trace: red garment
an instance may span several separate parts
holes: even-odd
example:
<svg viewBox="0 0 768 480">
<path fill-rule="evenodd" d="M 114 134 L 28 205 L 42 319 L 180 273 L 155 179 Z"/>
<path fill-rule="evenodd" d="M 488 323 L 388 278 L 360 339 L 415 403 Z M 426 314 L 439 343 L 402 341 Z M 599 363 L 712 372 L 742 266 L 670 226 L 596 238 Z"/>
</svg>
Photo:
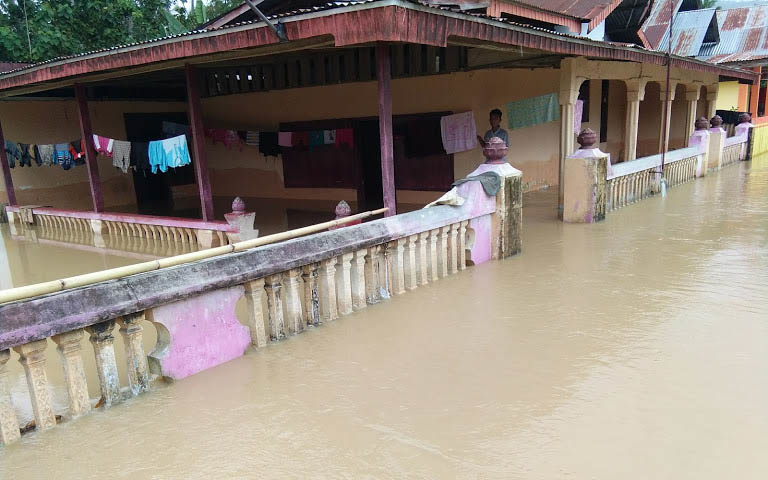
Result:
<svg viewBox="0 0 768 480">
<path fill-rule="evenodd" d="M 303 131 L 301 132 L 293 132 L 292 137 L 292 145 L 295 147 L 308 147 L 310 143 L 310 133 L 307 131 Z"/>
<path fill-rule="evenodd" d="M 346 129 L 337 129 L 335 143 L 337 147 L 345 146 L 351 149 L 354 147 L 354 130 L 350 128 Z"/>
<path fill-rule="evenodd" d="M 212 129 L 206 128 L 204 131 L 206 137 L 210 138 L 213 144 L 222 143 L 228 149 L 234 146 L 242 150 L 243 145 L 243 141 L 237 131 L 214 128 Z"/>
</svg>

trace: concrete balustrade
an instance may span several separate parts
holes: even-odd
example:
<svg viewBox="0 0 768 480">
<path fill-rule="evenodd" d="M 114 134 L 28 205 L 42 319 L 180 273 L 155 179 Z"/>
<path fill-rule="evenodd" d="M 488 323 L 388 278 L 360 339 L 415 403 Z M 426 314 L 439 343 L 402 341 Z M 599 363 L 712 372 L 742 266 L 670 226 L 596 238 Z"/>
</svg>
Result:
<svg viewBox="0 0 768 480">
<path fill-rule="evenodd" d="M 69 400 L 64 417 L 65 421 L 88 413 L 95 406 L 112 407 L 127 397 L 149 391 L 152 376 L 178 380 L 243 355 L 249 347 L 260 349 L 322 323 L 332 321 L 450 275 L 458 274 L 473 259 L 490 258 L 494 245 L 519 245 L 519 238 L 494 238 L 494 232 L 520 232 L 521 212 L 506 208 L 501 219 L 496 199 L 485 194 L 479 182 L 471 182 L 459 187 L 467 201 L 461 207 L 439 206 L 203 260 L 46 295 L 0 305 L 0 397 L 0 441 L 5 444 L 19 440 L 19 420 L 12 406 L 6 371 L 12 347 L 25 369 L 37 430 L 55 427 L 58 418 L 52 404 L 46 368 L 53 368 L 44 354 L 48 337 L 57 344 Z M 83 371 L 83 341 L 86 331 L 92 346 L 98 375 L 100 399 L 89 399 L 87 381 Z M 117 325 L 124 345 L 128 387 L 121 389 L 113 336 Z M 157 329 L 157 346 L 147 355 L 143 348 L 141 324 L 146 320 Z M 245 318 L 236 317 L 236 304 L 245 297 Z M 520 188 L 520 175 L 512 179 L 516 193 Z M 87 318 L 78 312 L 89 311 Z"/>
</svg>

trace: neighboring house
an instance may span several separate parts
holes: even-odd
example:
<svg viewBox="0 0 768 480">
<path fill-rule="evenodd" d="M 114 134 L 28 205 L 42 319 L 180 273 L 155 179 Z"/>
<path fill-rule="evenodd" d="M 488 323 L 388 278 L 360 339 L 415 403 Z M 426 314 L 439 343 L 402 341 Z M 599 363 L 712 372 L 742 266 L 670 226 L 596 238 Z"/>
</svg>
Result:
<svg viewBox="0 0 768 480">
<path fill-rule="evenodd" d="M 269 200 L 291 201 L 303 208 L 328 208 L 344 198 L 360 210 L 382 205 L 382 190 L 395 191 L 398 205 L 422 205 L 438 197 L 453 181 L 470 173 L 484 159 L 479 148 L 449 154 L 443 149 L 439 119 L 449 113 L 472 112 L 480 135 L 488 128 L 488 112 L 496 107 L 504 110 L 504 126 L 509 121 L 510 163 L 521 170 L 528 190 L 560 184 L 563 158 L 575 150 L 575 131 L 588 126 L 598 133 L 601 148 L 617 163 L 659 153 L 661 147 L 667 55 L 626 42 L 610 42 L 588 38 L 603 28 L 614 33 L 624 21 L 637 35 L 651 11 L 638 2 L 600 0 L 453 2 L 453 7 L 402 0 L 315 2 L 265 0 L 260 5 L 272 22 L 280 22 L 288 39 L 283 41 L 245 5 L 236 8 L 200 29 L 186 34 L 51 60 L 0 74 L 0 120 L 7 140 L 37 144 L 70 141 L 81 136 L 80 120 L 88 109 L 95 132 L 112 138 L 139 141 L 162 138 L 162 121 L 185 122 L 188 116 L 193 126 L 193 166 L 160 175 L 123 174 L 104 156 L 91 162 L 99 174 L 89 176 L 87 168 L 24 167 L 7 170 L 5 189 L 15 188 L 19 204 L 44 204 L 86 210 L 102 192 L 106 209 L 154 213 L 158 201 L 171 198 L 180 205 L 186 192 L 199 194 L 202 206 L 224 205 L 214 215 L 220 219 L 234 196 L 252 197 L 256 211 L 268 211 Z M 697 116 L 713 114 L 720 80 L 755 81 L 756 74 L 687 57 L 671 57 L 672 83 L 667 136 L 670 148 L 685 147 Z M 230 148 L 203 138 L 200 126 L 244 131 L 316 133 L 321 130 L 352 129 L 352 144 L 312 148 L 290 147 L 269 156 L 256 147 Z M 378 119 L 391 108 L 393 124 L 380 127 Z M 382 187 L 383 169 L 394 182 Z M 545 103 L 545 112 L 534 108 Z"/>
</svg>

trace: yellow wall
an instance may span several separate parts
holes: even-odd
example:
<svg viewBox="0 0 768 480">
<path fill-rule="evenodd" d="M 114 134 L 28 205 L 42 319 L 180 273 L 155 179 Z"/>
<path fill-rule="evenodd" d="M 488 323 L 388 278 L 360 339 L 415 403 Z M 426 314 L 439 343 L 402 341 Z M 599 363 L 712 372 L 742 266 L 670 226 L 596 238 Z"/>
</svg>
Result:
<svg viewBox="0 0 768 480">
<path fill-rule="evenodd" d="M 393 110 L 394 115 L 443 111 L 463 112 L 471 109 L 475 115 L 478 133 L 482 135 L 488 127 L 488 112 L 494 108 L 502 108 L 509 101 L 556 92 L 559 84 L 558 70 L 484 70 L 444 75 L 392 80 Z M 236 129 L 276 130 L 281 122 L 306 121 L 340 118 L 376 117 L 378 109 L 376 82 L 358 83 L 226 96 L 202 100 L 205 125 Z M 228 151 L 222 146 L 211 146 L 208 142 L 209 162 L 214 195 L 231 195 L 324 199 L 355 198 L 354 191 L 309 189 L 283 189 L 281 160 L 263 159 L 254 148 L 245 147 L 243 151 Z M 509 158 L 511 163 L 522 171 L 528 188 L 557 184 L 559 124 L 553 122 L 510 132 L 511 152 Z M 480 148 L 454 155 L 454 172 L 456 179 L 465 176 L 484 160 Z M 434 192 L 398 192 L 398 202 L 421 201 L 436 197 Z"/>
<path fill-rule="evenodd" d="M 716 104 L 718 110 L 727 110 L 746 111 L 746 105 L 740 105 L 740 95 L 741 85 L 737 82 L 733 81 L 731 82 L 722 82 L 719 84 L 718 97 Z"/>
<path fill-rule="evenodd" d="M 74 101 L 0 101 L 0 117 L 5 138 L 15 142 L 42 144 L 71 141 L 80 137 L 77 107 Z M 88 210 L 92 208 L 87 170 L 83 165 L 66 171 L 57 166 L 15 167 L 11 172 L 18 203 L 50 205 L 59 208 Z M 185 105 L 181 103 L 136 102 L 91 102 L 90 109 L 94 132 L 119 139 L 126 139 L 123 114 L 129 112 L 147 113 L 151 112 L 184 111 Z M 136 206 L 132 175 L 122 173 L 111 165 L 111 159 L 100 156 L 98 161 L 105 207 Z M 0 184 L 0 200 L 7 201 L 4 184 Z"/>
</svg>

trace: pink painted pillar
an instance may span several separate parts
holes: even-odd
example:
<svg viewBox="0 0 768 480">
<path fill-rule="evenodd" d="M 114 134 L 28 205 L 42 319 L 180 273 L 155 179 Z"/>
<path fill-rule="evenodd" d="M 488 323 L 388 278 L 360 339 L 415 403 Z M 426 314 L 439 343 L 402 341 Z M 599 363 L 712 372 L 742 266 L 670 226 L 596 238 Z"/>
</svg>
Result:
<svg viewBox="0 0 768 480">
<path fill-rule="evenodd" d="M 7 156 L 4 147 L 4 137 L 1 124 L 0 126 L 0 166 L 3 176 L 9 204 L 12 205 L 17 205 L 14 186 L 12 181 L 11 172 L 8 162 Z"/>
<path fill-rule="evenodd" d="M 192 147 L 194 158 L 194 168 L 201 202 L 202 220 L 207 221 L 214 219 L 214 211 L 205 148 L 199 85 L 199 79 L 196 68 L 189 64 L 185 64 L 185 70 L 187 87 L 188 107 L 188 112 L 192 133 Z"/>
<path fill-rule="evenodd" d="M 391 90 L 390 86 L 391 76 L 391 66 L 389 46 L 385 44 L 378 44 L 376 48 L 378 88 L 380 145 L 381 153 L 382 182 L 384 206 L 390 209 L 384 215 L 391 216 L 396 214 L 396 194 L 394 177 L 392 107 Z"/>
<path fill-rule="evenodd" d="M 88 172 L 93 208 L 94 212 L 102 212 L 104 209 L 104 205 L 97 160 L 97 155 L 92 137 L 93 135 L 89 110 L 85 88 L 81 85 L 75 84 L 75 94 L 78 107 L 80 124 L 81 137 L 86 155 L 86 164 Z"/>
</svg>

